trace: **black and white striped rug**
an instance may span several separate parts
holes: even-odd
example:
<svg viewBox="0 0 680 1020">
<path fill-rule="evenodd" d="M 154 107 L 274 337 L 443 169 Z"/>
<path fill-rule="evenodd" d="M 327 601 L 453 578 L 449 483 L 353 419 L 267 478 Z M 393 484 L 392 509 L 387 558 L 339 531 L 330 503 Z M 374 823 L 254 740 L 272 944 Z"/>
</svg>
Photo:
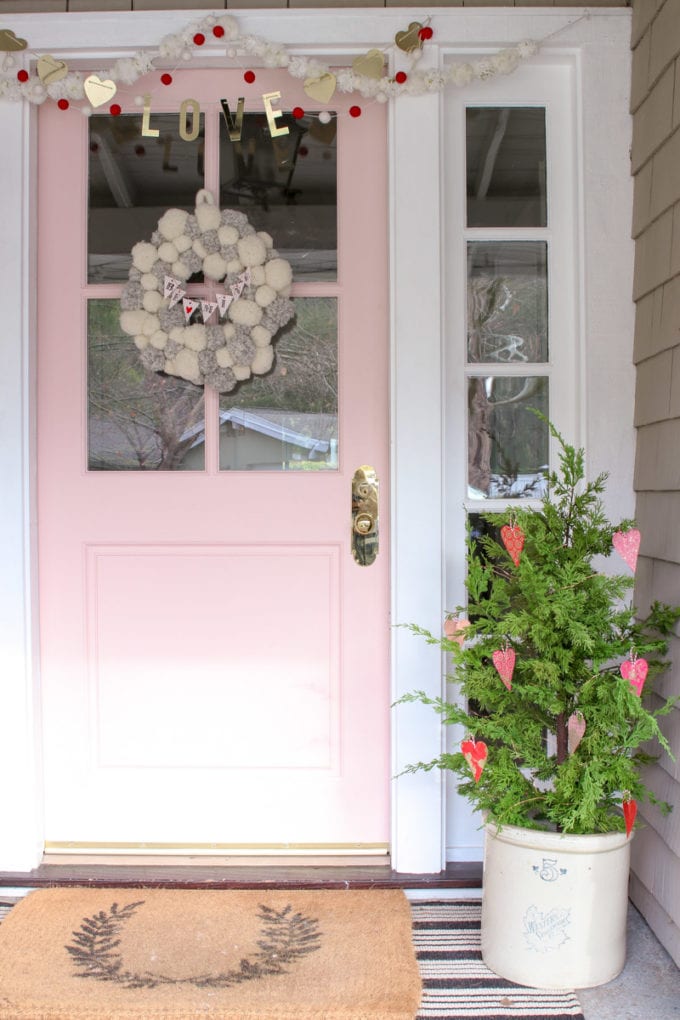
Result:
<svg viewBox="0 0 680 1020">
<path fill-rule="evenodd" d="M 542 990 L 524 987 L 498 977 L 485 966 L 481 957 L 481 901 L 432 900 L 412 902 L 413 936 L 423 984 L 423 998 L 417 1020 L 477 1020 L 584 1020 L 581 1007 L 574 992 Z"/>
</svg>

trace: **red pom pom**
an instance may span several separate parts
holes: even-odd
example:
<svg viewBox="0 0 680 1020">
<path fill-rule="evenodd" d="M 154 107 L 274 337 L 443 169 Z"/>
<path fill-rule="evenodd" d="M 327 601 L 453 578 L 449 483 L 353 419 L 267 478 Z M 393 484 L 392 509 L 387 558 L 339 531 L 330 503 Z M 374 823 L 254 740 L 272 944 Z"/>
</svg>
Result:
<svg viewBox="0 0 680 1020">
<path fill-rule="evenodd" d="M 213 34 L 216 38 L 222 38 L 225 33 L 224 27 L 218 24 L 214 26 L 212 30 Z"/>
<path fill-rule="evenodd" d="M 122 112 L 122 107 L 118 104 L 112 104 L 110 107 L 110 114 L 113 116 L 119 116 Z"/>
<path fill-rule="evenodd" d="M 141 157 L 145 155 L 145 150 L 144 146 L 140 145 L 139 145 L 134 148 L 135 154 L 139 157 Z"/>
<path fill-rule="evenodd" d="M 193 36 L 193 41 L 196 46 L 202 46 L 205 42 L 205 35 L 199 32 Z"/>
<path fill-rule="evenodd" d="M 408 75 L 403 71 L 398 71 L 395 76 L 395 81 L 399 84 L 403 84 L 406 82 Z"/>
<path fill-rule="evenodd" d="M 307 147 L 305 146 L 300 146 L 298 150 L 298 156 L 303 158 L 307 156 L 309 151 Z"/>
<path fill-rule="evenodd" d="M 251 70 L 247 70 L 243 76 L 246 83 L 251 84 L 255 81 L 256 77 L 255 73 Z"/>
<path fill-rule="evenodd" d="M 171 74 L 166 72 L 162 74 L 160 80 L 163 85 L 168 86 L 172 84 L 173 79 Z"/>
<path fill-rule="evenodd" d="M 297 106 L 292 109 L 292 116 L 298 120 L 304 117 L 304 111 L 302 107 Z"/>
<path fill-rule="evenodd" d="M 349 113 L 354 119 L 360 116 L 362 111 L 360 106 L 354 105 L 349 108 Z"/>
<path fill-rule="evenodd" d="M 426 41 L 432 38 L 434 33 L 432 27 L 426 26 L 420 29 L 418 33 L 419 38 L 423 41 Z"/>
<path fill-rule="evenodd" d="M 57 103 L 58 108 L 63 111 L 69 109 L 69 101 L 64 98 L 60 98 Z"/>
<path fill-rule="evenodd" d="M 24 69 L 17 71 L 17 77 L 18 81 L 23 83 L 29 80 L 29 73 Z"/>
</svg>

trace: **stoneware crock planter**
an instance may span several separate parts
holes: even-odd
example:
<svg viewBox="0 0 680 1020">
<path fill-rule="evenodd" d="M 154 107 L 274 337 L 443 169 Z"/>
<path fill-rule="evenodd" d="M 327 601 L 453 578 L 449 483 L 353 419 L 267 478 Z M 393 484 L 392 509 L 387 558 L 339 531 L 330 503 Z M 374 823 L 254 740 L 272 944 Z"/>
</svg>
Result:
<svg viewBox="0 0 680 1020">
<path fill-rule="evenodd" d="M 563 834 L 506 826 L 500 830 L 490 822 L 486 827 L 481 940 L 483 961 L 496 974 L 515 983 L 541 988 L 575 988 L 596 986 L 614 979 L 625 963 L 630 841 L 624 833 L 614 832 L 589 835 Z"/>
</svg>

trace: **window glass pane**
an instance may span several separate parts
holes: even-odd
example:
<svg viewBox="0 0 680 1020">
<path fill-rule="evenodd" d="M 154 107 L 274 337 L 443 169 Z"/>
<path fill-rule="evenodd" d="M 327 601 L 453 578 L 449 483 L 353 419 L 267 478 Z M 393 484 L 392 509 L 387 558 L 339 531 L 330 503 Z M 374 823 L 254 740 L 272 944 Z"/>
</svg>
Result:
<svg viewBox="0 0 680 1020">
<path fill-rule="evenodd" d="M 548 380 L 544 377 L 472 377 L 468 379 L 468 494 L 470 498 L 514 498 L 541 497 L 546 490 L 549 455 L 549 437 L 547 425 L 528 410 L 533 407 L 548 416 Z"/>
<path fill-rule="evenodd" d="M 224 470 L 334 470 L 338 464 L 337 312 L 336 298 L 295 298 L 296 318 L 280 334 L 274 345 L 275 361 L 268 375 L 252 377 L 233 391 L 220 397 L 220 467 Z"/>
<path fill-rule="evenodd" d="M 203 468 L 203 447 L 190 463 L 185 463 L 185 456 L 195 439 L 196 431 L 203 429 L 204 413 L 203 389 L 182 380 L 145 369 L 132 339 L 119 328 L 119 300 L 91 300 L 88 304 L 88 465 L 91 470 L 167 470 Z"/>
<path fill-rule="evenodd" d="M 114 282 L 126 280 L 131 262 L 130 251 L 137 242 L 150 239 L 160 218 L 169 207 L 180 208 L 194 212 L 196 192 L 204 186 L 204 143 L 202 114 L 198 138 L 189 142 L 179 137 L 177 113 L 152 114 L 151 127 L 159 132 L 158 138 L 141 136 L 142 112 L 138 114 L 117 116 L 94 115 L 89 118 L 89 157 L 88 282 Z"/>
<path fill-rule="evenodd" d="M 467 223 L 469 227 L 546 226 L 546 151 L 545 110 L 537 107 L 469 107 L 466 112 L 467 200 Z"/>
<path fill-rule="evenodd" d="M 336 118 L 333 114 L 328 124 L 322 124 L 313 112 L 297 120 L 287 113 L 276 119 L 277 127 L 288 127 L 289 134 L 272 138 L 266 116 L 260 113 L 243 114 L 239 140 L 232 141 L 229 134 L 238 132 L 237 112 L 231 109 L 232 131 L 227 128 L 226 116 L 220 119 L 220 204 L 222 208 L 236 208 L 245 213 L 254 228 L 271 234 L 276 250 L 292 264 L 295 280 L 335 280 L 337 276 Z"/>
<path fill-rule="evenodd" d="M 467 255 L 468 329 L 468 361 L 473 362 L 544 362 L 548 360 L 548 321 L 547 244 L 543 242 L 493 242 L 469 242 Z"/>
</svg>

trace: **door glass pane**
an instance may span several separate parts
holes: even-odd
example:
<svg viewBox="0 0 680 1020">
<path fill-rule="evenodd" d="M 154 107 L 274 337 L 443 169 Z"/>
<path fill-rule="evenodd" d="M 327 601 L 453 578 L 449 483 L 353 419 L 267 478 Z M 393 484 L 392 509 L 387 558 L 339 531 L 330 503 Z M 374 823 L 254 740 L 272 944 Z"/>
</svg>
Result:
<svg viewBox="0 0 680 1020">
<path fill-rule="evenodd" d="M 468 378 L 468 496 L 472 499 L 541 497 L 546 490 L 549 455 L 549 437 L 547 425 L 528 409 L 535 408 L 548 417 L 548 381 L 546 377 L 482 376 Z"/>
<path fill-rule="evenodd" d="M 540 107 L 469 107 L 466 112 L 467 196 L 467 226 L 474 227 L 546 226 L 546 147 L 545 110 Z"/>
<path fill-rule="evenodd" d="M 196 432 L 204 428 L 204 408 L 203 389 L 178 378 L 170 377 L 144 367 L 133 338 L 124 334 L 119 325 L 120 301 L 107 299 L 88 301 L 88 466 L 90 470 L 167 470 L 203 468 L 203 447 L 186 463 L 185 456 L 195 440 Z"/>
<path fill-rule="evenodd" d="M 288 134 L 272 138 L 267 119 L 263 113 L 245 113 L 240 128 L 236 110 L 230 110 L 231 127 L 223 115 L 220 125 L 220 207 L 235 208 L 245 213 L 256 230 L 269 233 L 279 254 L 291 263 L 296 281 L 327 281 L 337 279 L 337 159 L 335 114 L 326 125 L 313 113 L 298 119 L 287 113 L 276 119 L 277 128 L 288 128 Z M 241 135 L 236 141 L 230 135 Z"/>
<path fill-rule="evenodd" d="M 468 361 L 473 362 L 545 362 L 548 358 L 548 311 L 547 244 L 539 241 L 519 242 L 469 242 L 467 252 L 468 331 Z"/>
<path fill-rule="evenodd" d="M 179 208 L 194 212 L 196 192 L 204 186 L 204 139 L 202 114 L 197 139 L 185 142 L 179 135 L 179 118 L 177 113 L 152 114 L 150 126 L 159 132 L 157 137 L 141 136 L 142 112 L 132 115 L 94 115 L 89 118 L 89 151 L 88 282 L 115 282 L 126 280 L 131 263 L 130 251 L 137 242 L 150 239 L 160 218 L 169 207 Z"/>
<path fill-rule="evenodd" d="M 338 465 L 337 301 L 333 298 L 295 298 L 296 318 L 280 334 L 274 345 L 275 355 L 273 366 L 266 375 L 252 377 L 239 385 L 237 389 L 220 397 L 220 468 L 224 470 L 334 470 Z"/>
</svg>

